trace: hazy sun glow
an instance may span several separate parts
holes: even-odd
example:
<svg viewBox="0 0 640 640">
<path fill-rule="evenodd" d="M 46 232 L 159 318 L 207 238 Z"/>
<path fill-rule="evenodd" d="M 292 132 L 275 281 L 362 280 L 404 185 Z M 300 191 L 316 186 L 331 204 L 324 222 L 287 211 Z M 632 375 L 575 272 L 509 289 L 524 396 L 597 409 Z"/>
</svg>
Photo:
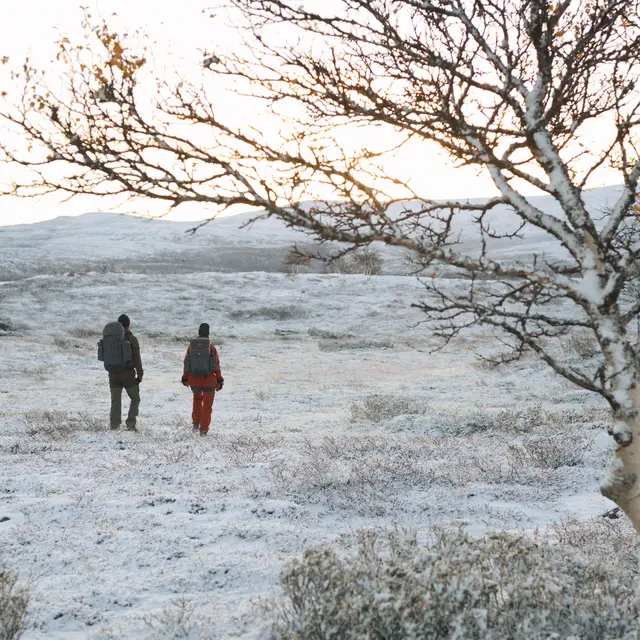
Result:
<svg viewBox="0 0 640 640">
<path fill-rule="evenodd" d="M 197 65 L 201 60 L 200 50 L 230 46 L 239 37 L 233 28 L 224 26 L 225 20 L 224 9 L 212 8 L 213 0 L 192 0 L 188 3 L 177 3 L 166 0 L 151 1 L 147 0 L 95 0 L 84 4 L 89 11 L 131 31 L 140 27 L 155 44 L 153 50 L 161 66 L 166 59 L 163 52 L 171 52 L 171 60 L 166 64 Z M 0 23 L 0 57 L 8 56 L 13 64 L 29 56 L 42 68 L 50 65 L 56 51 L 56 43 L 62 32 L 79 41 L 81 37 L 82 10 L 77 0 L 31 0 L 23 3 L 12 3 L 11 8 L 3 8 Z M 463 198 L 491 196 L 496 192 L 489 178 L 475 169 L 456 169 L 449 165 L 446 157 L 434 144 L 411 144 L 384 165 L 391 173 L 409 181 L 421 196 L 431 198 Z M 64 215 L 77 215 L 91 211 L 107 211 L 116 207 L 116 202 L 105 198 L 84 197 L 65 202 L 62 198 L 48 196 L 34 199 L 20 199 L 5 197 L 0 204 L 0 225 L 30 223 Z M 212 211 L 192 206 L 169 214 L 168 219 L 193 220 L 209 217 Z M 136 201 L 118 210 L 156 215 L 164 210 L 152 203 Z M 591 186 L 615 183 L 618 178 L 611 172 L 603 169 L 595 178 Z M 225 112 L 242 118 L 245 107 L 241 98 L 236 103 L 226 104 Z M 9 167 L 0 166 L 0 183 L 11 183 L 13 177 Z M 214 21 L 208 16 L 212 13 L 217 14 Z M 596 138 L 602 132 L 593 132 Z"/>
</svg>

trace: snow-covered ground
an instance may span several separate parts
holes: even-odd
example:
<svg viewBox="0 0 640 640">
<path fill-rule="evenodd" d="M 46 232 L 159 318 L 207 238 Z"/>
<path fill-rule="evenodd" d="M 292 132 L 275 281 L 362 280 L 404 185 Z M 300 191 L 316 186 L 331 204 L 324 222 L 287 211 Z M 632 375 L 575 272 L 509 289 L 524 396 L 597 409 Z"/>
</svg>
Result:
<svg viewBox="0 0 640 640">
<path fill-rule="evenodd" d="M 419 325 L 420 313 L 409 305 L 423 294 L 419 282 L 410 277 L 270 274 L 265 273 L 150 275 L 93 272 L 72 276 L 41 276 L 0 284 L 0 419 L 0 562 L 18 573 L 31 595 L 26 639 L 73 638 L 261 638 L 269 634 L 269 603 L 279 595 L 278 576 L 284 562 L 323 542 L 350 549 L 362 528 L 410 526 L 423 536 L 434 523 L 458 523 L 474 533 L 497 529 L 532 531 L 573 516 L 589 519 L 612 506 L 597 492 L 609 449 L 606 407 L 591 394 L 573 387 L 530 358 L 504 369 L 488 369 L 475 354 L 491 347 L 491 337 L 479 331 L 434 354 L 435 340 Z M 108 431 L 109 395 L 106 374 L 96 359 L 95 346 L 101 327 L 124 311 L 132 317 L 145 368 L 138 433 Z M 191 434 L 190 392 L 179 384 L 186 340 L 203 320 L 209 322 L 220 354 L 226 388 L 216 397 L 211 434 L 205 439 Z M 567 358 L 578 357 L 567 344 Z"/>
</svg>

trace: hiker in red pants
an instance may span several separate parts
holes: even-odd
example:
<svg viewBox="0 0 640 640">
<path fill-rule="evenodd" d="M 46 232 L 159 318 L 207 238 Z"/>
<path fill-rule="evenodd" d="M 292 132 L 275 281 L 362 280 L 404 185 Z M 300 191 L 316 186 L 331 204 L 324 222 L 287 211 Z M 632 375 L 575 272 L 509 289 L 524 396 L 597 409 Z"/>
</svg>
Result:
<svg viewBox="0 0 640 640">
<path fill-rule="evenodd" d="M 190 386 L 193 393 L 193 401 L 192 420 L 194 430 L 198 429 L 201 436 L 207 435 L 211 421 L 212 407 L 215 393 L 223 388 L 224 380 L 221 373 L 219 357 L 216 349 L 210 340 L 210 328 L 208 323 L 201 323 L 198 332 L 198 337 L 191 340 L 184 359 L 184 370 L 182 380 L 183 386 Z"/>
</svg>

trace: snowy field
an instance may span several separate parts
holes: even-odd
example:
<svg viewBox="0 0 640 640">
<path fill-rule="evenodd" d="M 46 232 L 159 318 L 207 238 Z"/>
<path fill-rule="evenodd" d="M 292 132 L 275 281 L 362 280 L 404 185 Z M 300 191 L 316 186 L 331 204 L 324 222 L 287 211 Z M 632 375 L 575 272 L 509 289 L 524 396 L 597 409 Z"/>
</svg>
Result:
<svg viewBox="0 0 640 640">
<path fill-rule="evenodd" d="M 474 534 L 497 529 L 533 533 L 550 530 L 571 518 L 591 519 L 612 507 L 597 491 L 608 458 L 607 409 L 599 399 L 568 384 L 530 357 L 505 369 L 490 369 L 475 354 L 490 349 L 491 337 L 479 331 L 432 355 L 435 340 L 418 323 L 422 316 L 409 304 L 422 296 L 421 285 L 411 277 L 267 274 L 258 272 L 230 274 L 137 275 L 116 273 L 34 277 L 0 284 L 0 497 L 0 563 L 17 572 L 32 596 L 24 638 L 268 638 L 271 604 L 280 595 L 278 576 L 284 564 L 311 546 L 328 543 L 343 551 L 352 548 L 362 529 L 409 526 L 422 538 L 434 523 L 459 524 Z M 127 312 L 140 342 L 145 373 L 138 433 L 108 431 L 108 378 L 95 356 L 95 345 L 103 324 Z M 201 321 L 210 322 L 226 385 L 216 398 L 210 436 L 206 439 L 191 434 L 190 392 L 180 385 L 181 363 L 188 338 Z M 584 343 L 566 343 L 566 358 L 583 358 Z"/>
</svg>

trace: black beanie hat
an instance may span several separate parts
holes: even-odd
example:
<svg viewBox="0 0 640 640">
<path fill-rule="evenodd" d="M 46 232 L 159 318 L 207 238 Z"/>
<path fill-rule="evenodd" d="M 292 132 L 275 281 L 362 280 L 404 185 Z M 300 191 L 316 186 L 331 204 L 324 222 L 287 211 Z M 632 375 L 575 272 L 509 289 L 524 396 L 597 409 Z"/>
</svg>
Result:
<svg viewBox="0 0 640 640">
<path fill-rule="evenodd" d="M 198 330 L 198 335 L 202 337 L 209 337 L 210 333 L 210 328 L 209 324 L 205 323 L 201 323 Z"/>
<path fill-rule="evenodd" d="M 130 325 L 130 318 L 125 314 L 123 314 L 119 316 L 118 321 L 124 328 L 128 328 Z"/>
</svg>

